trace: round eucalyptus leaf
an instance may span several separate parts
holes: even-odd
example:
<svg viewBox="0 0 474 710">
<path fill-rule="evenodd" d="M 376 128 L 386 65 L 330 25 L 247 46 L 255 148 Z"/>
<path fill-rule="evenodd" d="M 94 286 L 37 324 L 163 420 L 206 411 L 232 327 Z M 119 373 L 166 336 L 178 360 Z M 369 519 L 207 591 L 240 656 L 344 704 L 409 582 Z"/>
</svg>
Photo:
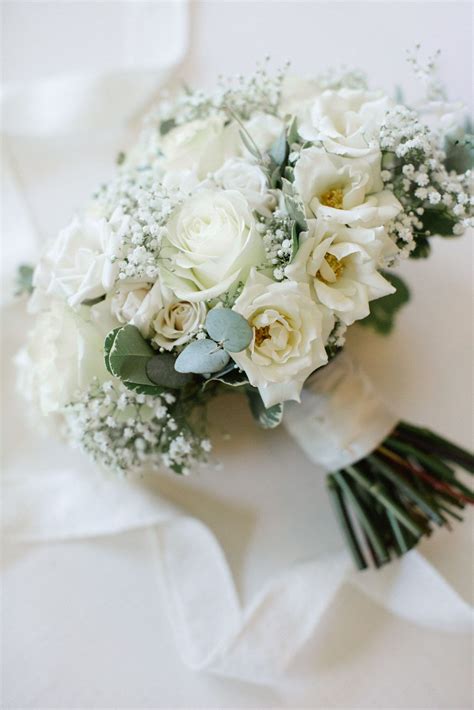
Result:
<svg viewBox="0 0 474 710">
<path fill-rule="evenodd" d="M 223 369 L 230 359 L 228 353 L 217 345 L 215 342 L 209 339 L 205 339 L 192 342 L 184 349 L 175 361 L 175 368 L 178 373 L 188 373 L 205 374 L 217 372 Z"/>
<path fill-rule="evenodd" d="M 239 352 L 247 348 L 251 341 L 253 333 L 252 329 L 245 318 L 240 314 L 233 310 L 226 308 L 215 308 L 208 313 L 205 326 L 210 337 L 221 344 L 227 352 Z"/>
<path fill-rule="evenodd" d="M 173 389 L 179 389 L 185 387 L 192 379 L 192 375 L 187 373 L 178 372 L 175 368 L 176 358 L 170 353 L 159 353 L 150 358 L 146 365 L 146 373 L 149 379 L 156 385 Z"/>
</svg>

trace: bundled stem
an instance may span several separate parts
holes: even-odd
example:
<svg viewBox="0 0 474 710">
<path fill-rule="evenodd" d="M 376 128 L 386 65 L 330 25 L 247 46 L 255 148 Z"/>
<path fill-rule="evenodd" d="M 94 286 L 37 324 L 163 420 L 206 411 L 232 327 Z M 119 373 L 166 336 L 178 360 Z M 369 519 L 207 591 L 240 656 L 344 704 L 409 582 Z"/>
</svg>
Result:
<svg viewBox="0 0 474 710">
<path fill-rule="evenodd" d="M 450 519 L 463 520 L 457 511 L 474 502 L 474 494 L 459 478 L 452 464 L 474 474 L 474 456 L 468 452 L 433 432 L 404 422 L 399 422 L 395 429 L 370 455 L 343 469 L 327 474 L 328 489 L 345 538 L 358 569 L 364 569 L 372 563 L 378 567 L 410 550 L 422 537 L 430 535 L 434 526 L 450 526 Z"/>
</svg>

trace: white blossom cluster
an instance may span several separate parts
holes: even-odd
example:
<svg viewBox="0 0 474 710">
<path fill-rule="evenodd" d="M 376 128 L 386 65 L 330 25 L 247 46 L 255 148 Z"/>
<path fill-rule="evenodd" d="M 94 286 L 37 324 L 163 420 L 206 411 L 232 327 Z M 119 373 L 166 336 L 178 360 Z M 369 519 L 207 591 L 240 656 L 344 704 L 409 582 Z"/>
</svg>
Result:
<svg viewBox="0 0 474 710">
<path fill-rule="evenodd" d="M 467 226 L 471 225 L 473 199 L 469 193 L 472 188 L 471 170 L 461 175 L 448 172 L 444 164 L 446 156 L 440 148 L 437 137 L 420 119 L 417 113 L 404 106 L 396 106 L 387 115 L 381 128 L 380 143 L 384 156 L 384 168 L 382 176 L 387 188 L 393 191 L 405 208 L 388 227 L 400 248 L 400 256 L 407 256 L 420 245 L 425 245 L 425 238 L 437 234 L 441 224 L 445 235 L 461 235 Z"/>
<path fill-rule="evenodd" d="M 65 417 L 71 443 L 78 447 L 107 469 L 120 473 L 139 472 L 145 467 L 155 469 L 166 467 L 179 474 L 188 474 L 196 461 L 204 460 L 211 449 L 210 441 L 197 435 L 187 426 L 183 428 L 175 418 L 173 407 L 177 397 L 170 391 L 158 396 L 154 396 L 137 393 L 125 388 L 122 384 L 108 380 L 102 383 L 94 380 L 86 390 L 80 393 L 76 401 L 67 405 L 65 409 Z"/>
<path fill-rule="evenodd" d="M 65 419 L 72 440 L 102 464 L 119 472 L 161 466 L 186 474 L 211 448 L 203 428 L 193 426 L 197 409 L 225 385 L 245 389 L 256 406 L 278 420 L 284 401 L 299 400 L 306 378 L 343 348 L 347 327 L 373 314 L 372 302 L 396 292 L 384 268 L 401 255 L 423 256 L 430 236 L 459 234 L 468 223 L 471 201 L 467 190 L 471 175 L 447 171 L 439 133 L 430 131 L 413 110 L 397 105 L 381 92 L 368 90 L 361 73 L 345 70 L 310 79 L 289 76 L 286 70 L 271 76 L 265 64 L 251 78 L 237 77 L 209 93 L 186 90 L 177 97 L 165 99 L 151 115 L 136 146 L 121 159 L 116 178 L 96 193 L 84 216 L 76 217 L 46 249 L 35 272 L 30 307 L 38 313 L 28 350 L 26 381 L 44 414 Z"/>
</svg>

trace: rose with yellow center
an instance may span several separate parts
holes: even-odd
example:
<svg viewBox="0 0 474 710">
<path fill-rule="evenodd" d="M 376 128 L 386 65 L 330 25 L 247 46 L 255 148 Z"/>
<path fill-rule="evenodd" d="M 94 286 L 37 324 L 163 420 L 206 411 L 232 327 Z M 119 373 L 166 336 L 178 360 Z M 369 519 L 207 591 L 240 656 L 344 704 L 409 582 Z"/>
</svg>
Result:
<svg viewBox="0 0 474 710">
<path fill-rule="evenodd" d="M 317 300 L 331 311 L 343 322 L 348 325 L 369 315 L 369 301 L 394 292 L 394 288 L 378 271 L 379 260 L 384 256 L 389 256 L 395 254 L 395 248 L 391 239 L 386 235 L 383 227 L 376 229 L 350 228 L 335 222 L 331 223 L 320 220 L 309 220 L 309 232 L 301 237 L 301 244 L 294 260 L 286 269 L 287 278 L 308 283 L 312 289 Z"/>
<path fill-rule="evenodd" d="M 258 389 L 266 407 L 291 399 L 299 401 L 300 393 L 305 380 L 314 370 L 327 362 L 327 356 L 324 347 L 325 338 L 332 326 L 325 308 L 317 305 L 311 295 L 308 284 L 287 281 L 276 282 L 253 270 L 241 294 L 234 305 L 234 309 L 246 318 L 253 329 L 254 336 L 248 348 L 241 352 L 232 354 L 232 358 L 246 374 L 250 383 Z"/>
<path fill-rule="evenodd" d="M 383 183 L 381 179 L 381 152 L 374 151 L 362 158 L 352 158 L 331 154 L 320 148 L 313 147 L 302 150 L 294 171 L 294 187 L 301 196 L 308 218 L 320 218 L 351 226 L 372 227 L 382 226 L 395 217 L 401 209 L 401 205 L 391 191 L 383 189 Z"/>
</svg>

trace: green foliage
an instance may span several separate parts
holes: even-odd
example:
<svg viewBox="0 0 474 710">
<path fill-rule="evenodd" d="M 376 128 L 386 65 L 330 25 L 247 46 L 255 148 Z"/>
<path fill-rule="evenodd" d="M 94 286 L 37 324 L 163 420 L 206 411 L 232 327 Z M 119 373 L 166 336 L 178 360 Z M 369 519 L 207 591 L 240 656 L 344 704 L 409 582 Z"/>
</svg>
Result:
<svg viewBox="0 0 474 710">
<path fill-rule="evenodd" d="M 275 141 L 271 147 L 269 153 L 270 157 L 276 166 L 282 168 L 287 160 L 288 154 L 288 146 L 286 136 L 286 130 L 285 129 Z"/>
<path fill-rule="evenodd" d="M 33 279 L 34 267 L 27 264 L 23 264 L 18 267 L 15 284 L 15 295 L 19 296 L 23 294 L 31 294 L 33 290 Z"/>
<path fill-rule="evenodd" d="M 443 208 L 425 208 L 424 212 L 421 218 L 424 230 L 429 231 L 431 235 L 435 235 L 443 237 L 448 237 L 455 236 L 453 233 L 453 229 L 459 220 L 453 215 Z"/>
<path fill-rule="evenodd" d="M 239 370 L 237 366 L 233 363 L 231 364 L 205 381 L 203 388 L 214 382 L 218 382 L 231 387 L 238 387 L 248 385 L 248 379 L 245 373 Z"/>
<path fill-rule="evenodd" d="M 281 423 L 283 416 L 283 404 L 281 403 L 274 405 L 270 408 L 266 408 L 257 389 L 249 386 L 246 391 L 250 409 L 255 420 L 263 429 L 271 429 L 276 427 Z"/>
<path fill-rule="evenodd" d="M 171 353 L 165 352 L 156 354 L 146 362 L 146 373 L 151 382 L 157 385 L 174 389 L 181 389 L 190 383 L 193 378 L 191 374 L 178 372 L 175 368 L 176 358 Z"/>
<path fill-rule="evenodd" d="M 228 352 L 239 352 L 247 348 L 252 339 L 253 332 L 246 319 L 240 313 L 228 308 L 213 308 L 207 315 L 205 326 L 208 333 L 211 338 L 218 343 Z"/>
<path fill-rule="evenodd" d="M 107 370 L 111 375 L 120 379 L 127 388 L 142 394 L 161 394 L 164 388 L 156 386 L 148 377 L 146 370 L 147 363 L 155 352 L 142 336 L 136 327 L 131 325 L 127 325 L 112 330 L 106 337 L 104 344 L 104 359 Z"/>
<path fill-rule="evenodd" d="M 409 257 L 415 259 L 423 258 L 427 258 L 432 250 L 427 237 L 419 234 L 416 238 L 416 244 L 415 248 L 410 252 Z"/>
<path fill-rule="evenodd" d="M 175 119 L 174 118 L 170 118 L 170 119 L 163 120 L 160 124 L 160 128 L 159 128 L 161 137 L 162 136 L 164 136 L 172 130 L 176 125 Z"/>
<path fill-rule="evenodd" d="M 218 372 L 224 368 L 228 363 L 230 359 L 228 353 L 212 340 L 208 339 L 192 341 L 180 354 L 176 360 L 175 365 L 176 372 L 185 373 L 207 374 Z"/>
<path fill-rule="evenodd" d="M 361 325 L 371 327 L 377 332 L 384 335 L 390 333 L 394 325 L 396 315 L 402 306 L 406 304 L 410 298 L 410 293 L 408 288 L 404 282 L 400 277 L 386 271 L 381 273 L 396 288 L 396 292 L 373 301 L 370 304 L 370 315 L 361 321 L 359 321 Z"/>
</svg>

